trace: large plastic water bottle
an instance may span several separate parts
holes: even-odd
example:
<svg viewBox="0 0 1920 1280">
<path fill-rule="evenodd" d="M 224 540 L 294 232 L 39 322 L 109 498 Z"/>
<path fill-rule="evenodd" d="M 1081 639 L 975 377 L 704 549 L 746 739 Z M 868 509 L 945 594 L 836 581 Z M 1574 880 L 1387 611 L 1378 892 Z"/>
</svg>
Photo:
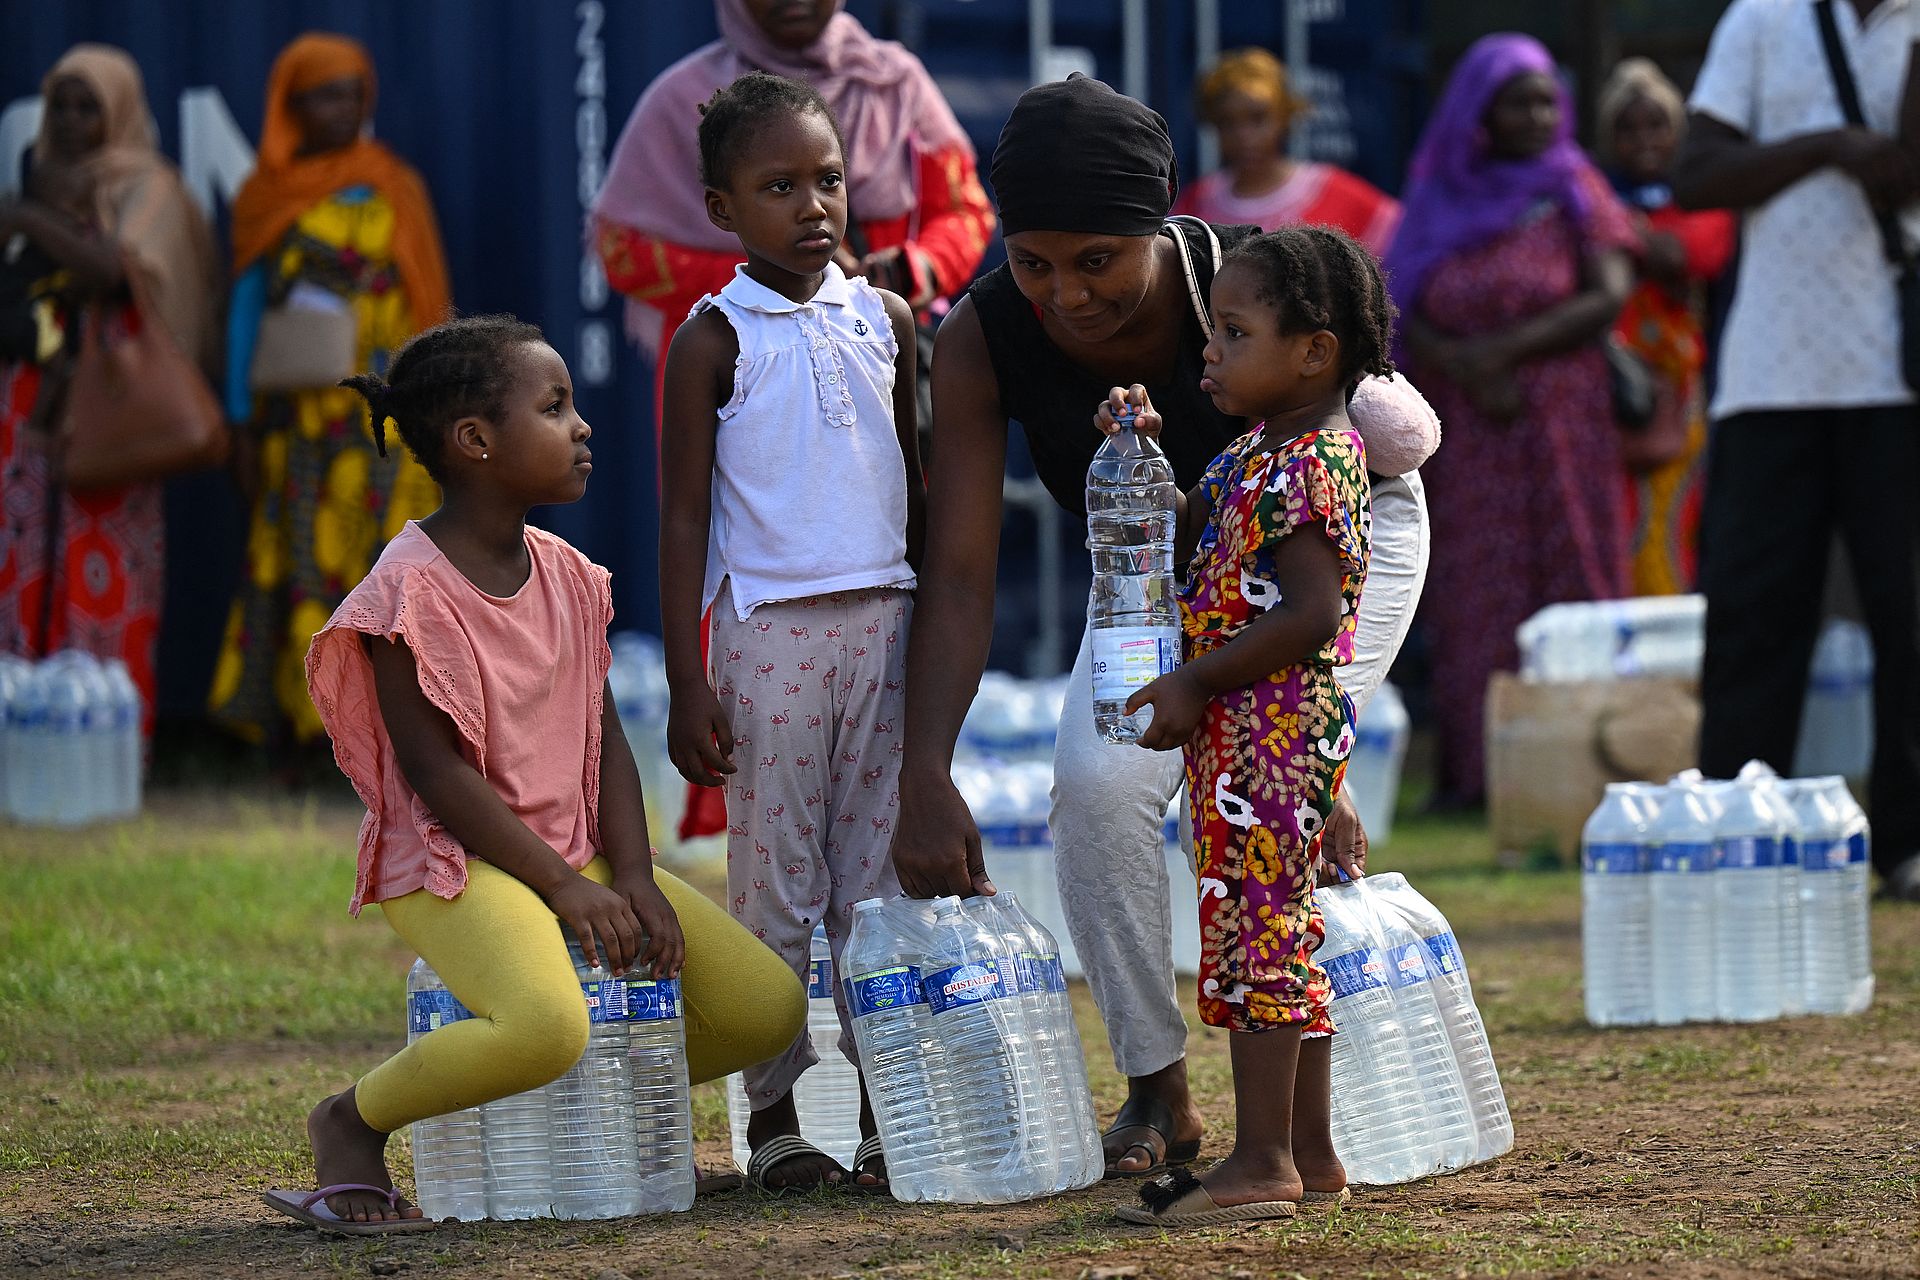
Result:
<svg viewBox="0 0 1920 1280">
<path fill-rule="evenodd" d="M 1717 1010 L 1715 980 L 1714 815 L 1701 782 L 1675 781 L 1660 794 L 1658 812 L 1649 831 L 1653 857 L 1649 891 L 1651 927 L 1649 954 L 1653 976 L 1653 1019 L 1659 1025 L 1713 1020 Z"/>
<path fill-rule="evenodd" d="M 632 1215 L 639 1211 L 637 1190 L 638 1160 L 624 982 L 602 967 L 588 966 L 576 943 L 569 947 L 589 1018 L 588 1044 L 580 1060 L 567 1073 L 547 1086 L 553 1217 L 564 1219 L 597 1219 Z"/>
<path fill-rule="evenodd" d="M 1794 1016 L 1804 1012 L 1804 971 L 1801 914 L 1801 858 L 1798 820 L 1784 783 L 1767 763 L 1755 758 L 1742 767 L 1737 778 L 1738 785 L 1758 793 L 1755 801 L 1772 812 L 1780 828 L 1778 879 L 1781 933 L 1778 954 L 1779 982 L 1782 1016 Z"/>
<path fill-rule="evenodd" d="M 1030 1124 L 1025 1125 L 1022 1170 L 1033 1195 L 1063 1190 L 1078 1167 L 1078 1149 L 1065 1151 L 1064 1135 L 1072 1133 L 1074 1116 L 1064 1092 L 1059 1090 L 1061 1046 L 1053 1024 L 1046 975 L 1021 924 L 1011 918 L 995 898 L 976 897 L 963 900 L 960 909 L 974 920 L 992 941 L 992 954 L 1014 989 L 1006 1005 L 1016 1013 L 1017 1040 L 1009 1042 L 1009 1057 Z"/>
<path fill-rule="evenodd" d="M 637 1213 L 679 1212 L 691 1208 L 695 1194 L 694 1146 L 682 1000 L 679 979 L 655 980 L 635 972 L 624 980 L 637 1160 Z"/>
<path fill-rule="evenodd" d="M 115 740 L 113 750 L 114 803 L 112 811 L 116 816 L 131 816 L 139 812 L 142 801 L 144 704 L 140 693 L 124 661 L 116 658 L 104 663 L 102 669 L 110 691 Z"/>
<path fill-rule="evenodd" d="M 45 746 L 52 789 L 51 803 L 45 820 L 52 825 L 66 827 L 81 825 L 93 819 L 99 810 L 96 793 L 102 781 L 94 758 L 92 688 L 78 663 L 68 660 L 50 660 L 43 665 L 47 710 Z"/>
<path fill-rule="evenodd" d="M 1611 783 L 1585 825 L 1582 837 L 1582 934 L 1586 1019 L 1595 1026 L 1642 1025 L 1653 1021 L 1653 983 L 1649 964 L 1651 850 L 1648 841 L 1649 816 L 1636 797 L 1637 783 Z"/>
<path fill-rule="evenodd" d="M 1060 951 L 1053 934 L 1011 894 L 1001 894 L 987 901 L 996 902 L 1025 934 L 1035 978 L 1046 994 L 1045 1019 L 1052 1033 L 1054 1050 L 1047 1084 L 1066 1105 L 1056 1108 L 1056 1140 L 1060 1143 L 1064 1190 L 1090 1185 L 1104 1177 L 1104 1154 L 1093 1108 L 1084 1055 L 1069 996 Z"/>
<path fill-rule="evenodd" d="M 8 654 L 0 654 L 0 816 L 15 817 L 15 772 L 17 768 L 13 717 L 15 701 L 25 683 L 32 678 L 31 665 Z"/>
<path fill-rule="evenodd" d="M 972 1199 L 988 1204 L 1015 1201 L 1043 1193 L 1050 1183 L 1029 1165 L 1029 1134 L 1042 1121 L 1035 1108 L 1039 1094 L 1023 1088 L 1023 1069 L 1029 1050 L 1017 1001 L 1017 981 L 995 953 L 995 939 L 951 897 L 935 900 L 931 938 L 922 975 L 934 1034 L 944 1052 L 949 1082 L 966 1090 L 944 1098 L 953 1139 L 974 1172 Z"/>
<path fill-rule="evenodd" d="M 1362 909 L 1370 913 L 1383 944 L 1389 979 L 1416 1078 L 1427 1107 L 1429 1137 L 1434 1146 L 1434 1171 L 1442 1172 L 1460 1169 L 1474 1161 L 1478 1145 L 1474 1119 L 1434 983 L 1434 971 L 1426 944 L 1402 914 L 1375 902 L 1369 879 L 1354 883 Z"/>
<path fill-rule="evenodd" d="M 410 1128 L 417 1199 L 423 1214 L 433 1220 L 479 1221 L 487 1216 L 485 1137 L 482 1108 L 477 1107 L 418 1121 Z M 407 984 L 408 1044 L 448 1024 L 470 1018 L 470 1012 L 455 998 L 424 959 L 417 959 L 409 972 Z"/>
<path fill-rule="evenodd" d="M 8 775 L 8 811 L 18 821 L 28 824 L 44 824 L 52 819 L 56 781 L 50 751 L 47 671 L 41 666 L 32 666 L 21 672 L 8 707 L 8 736 L 10 756 Z"/>
<path fill-rule="evenodd" d="M 1874 985 L 1870 952 L 1869 907 L 1870 830 L 1865 816 L 1842 778 L 1829 776 L 1802 782 L 1796 792 L 1797 810 L 1809 830 L 1803 837 L 1803 932 L 1806 973 L 1806 1008 L 1810 1013 L 1849 1014 L 1865 1011 L 1873 1001 Z M 1817 821 L 1818 841 L 1812 832 Z"/>
<path fill-rule="evenodd" d="M 1353 801 L 1371 846 L 1383 846 L 1391 837 L 1392 823 L 1398 798 L 1401 774 L 1411 735 L 1410 719 L 1401 695 L 1392 684 L 1382 682 L 1358 719 L 1344 784 Z"/>
<path fill-rule="evenodd" d="M 1396 913 L 1409 924 L 1427 948 L 1427 964 L 1433 976 L 1433 988 L 1471 1112 L 1475 1139 L 1473 1164 L 1496 1158 L 1511 1149 L 1514 1139 L 1512 1120 L 1481 1016 L 1473 997 L 1467 968 L 1457 940 L 1443 914 L 1397 871 L 1367 877 L 1363 883 L 1382 913 Z"/>
<path fill-rule="evenodd" d="M 1874 655 L 1869 633 L 1860 623 L 1844 619 L 1829 619 L 1823 627 L 1812 658 L 1794 759 L 1794 773 L 1804 776 L 1838 775 L 1864 781 L 1870 769 L 1874 737 L 1872 694 Z"/>
<path fill-rule="evenodd" d="M 1716 918 L 1714 963 L 1716 1015 L 1726 1021 L 1764 1021 L 1781 1017 L 1782 932 L 1780 847 L 1786 828 L 1768 800 L 1755 789 L 1733 782 L 1709 783 L 1708 794 L 1716 804 L 1714 894 Z"/>
<path fill-rule="evenodd" d="M 1172 469 L 1157 443 L 1135 431 L 1133 413 L 1119 414 L 1120 430 L 1104 439 L 1088 468 L 1086 502 L 1093 575 L 1088 610 L 1095 730 L 1106 742 L 1135 743 L 1151 721 L 1151 707 L 1128 717 L 1122 709 L 1134 692 L 1178 666 L 1181 640 L 1172 566 L 1176 516 L 1176 491 Z"/>
<path fill-rule="evenodd" d="M 1423 1176 L 1439 1165 L 1436 1147 L 1428 1130 L 1427 1110 L 1389 983 L 1388 961 L 1355 886 L 1341 883 L 1314 891 L 1323 916 L 1325 936 L 1319 951 L 1332 988 L 1331 1016 L 1337 1029 L 1331 1051 L 1332 1135 L 1335 1148 L 1353 1184 L 1377 1186 L 1406 1182 Z"/>
<path fill-rule="evenodd" d="M 847 1166 L 860 1142 L 860 1073 L 837 1047 L 842 1033 L 834 995 L 835 985 L 830 948 L 823 924 L 812 935 L 808 976 L 808 1031 L 819 1060 L 802 1075 L 792 1090 L 802 1136 L 836 1161 Z M 727 1098 L 733 1154 L 738 1167 L 744 1172 L 751 1155 L 747 1134 L 751 1113 L 741 1074 L 728 1077 Z"/>
<path fill-rule="evenodd" d="M 856 903 L 853 924 L 842 954 L 846 998 L 861 1059 L 866 1069 L 872 1105 L 887 1164 L 889 1187 L 895 1199 L 907 1202 L 958 1202 L 971 1188 L 947 1169 L 952 1099 L 943 1047 L 933 1034 L 920 966 L 930 941 L 925 904 L 898 897 L 886 902 L 872 898 Z"/>
</svg>

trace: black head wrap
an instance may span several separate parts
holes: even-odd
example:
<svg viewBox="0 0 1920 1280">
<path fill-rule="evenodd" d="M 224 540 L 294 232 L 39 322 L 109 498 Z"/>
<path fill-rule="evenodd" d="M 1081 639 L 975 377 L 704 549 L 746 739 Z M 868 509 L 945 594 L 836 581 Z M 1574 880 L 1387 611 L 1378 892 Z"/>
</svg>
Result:
<svg viewBox="0 0 1920 1280">
<path fill-rule="evenodd" d="M 1177 166 L 1166 122 L 1156 111 L 1102 83 L 1078 73 L 1063 81 L 1037 86 L 1022 94 L 999 137 L 989 171 L 1004 234 L 1043 230 L 1134 236 L 1157 234 L 1170 210 L 1177 187 Z"/>
</svg>

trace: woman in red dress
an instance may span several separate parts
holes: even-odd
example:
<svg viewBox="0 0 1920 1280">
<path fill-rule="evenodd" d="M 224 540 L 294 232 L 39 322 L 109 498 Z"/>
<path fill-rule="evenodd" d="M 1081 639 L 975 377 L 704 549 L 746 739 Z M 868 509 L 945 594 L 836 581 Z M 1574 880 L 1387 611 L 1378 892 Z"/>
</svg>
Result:
<svg viewBox="0 0 1920 1280">
<path fill-rule="evenodd" d="M 1407 366 L 1445 423 L 1445 440 L 1425 471 L 1433 528 L 1432 557 L 1423 604 L 1432 661 L 1432 695 L 1440 741 L 1440 806 L 1477 806 L 1485 793 L 1483 703 L 1490 674 L 1517 666 L 1516 627 L 1547 603 L 1620 597 L 1628 584 L 1627 532 L 1619 479 L 1622 463 L 1602 342 L 1630 289 L 1637 236 L 1627 211 L 1574 142 L 1571 105 L 1546 48 L 1528 36 L 1496 33 L 1475 43 L 1457 65 L 1424 133 L 1410 169 L 1403 222 L 1384 265 L 1400 311 Z"/>
</svg>

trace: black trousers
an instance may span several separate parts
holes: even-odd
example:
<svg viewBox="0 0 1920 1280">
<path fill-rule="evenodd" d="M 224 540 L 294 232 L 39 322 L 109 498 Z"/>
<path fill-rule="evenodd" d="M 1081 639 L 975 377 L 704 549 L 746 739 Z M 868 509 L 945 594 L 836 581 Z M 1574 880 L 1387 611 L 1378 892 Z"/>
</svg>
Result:
<svg viewBox="0 0 1920 1280">
<path fill-rule="evenodd" d="M 1867 803 L 1874 826 L 1873 862 L 1883 876 L 1920 850 L 1920 410 L 1910 406 L 1761 412 L 1733 416 L 1716 424 L 1710 455 L 1702 526 L 1701 581 L 1707 604 L 1700 767 L 1710 776 L 1731 777 L 1746 760 L 1757 757 L 1790 776 L 1813 649 L 1817 638 L 1831 543 L 1837 530 L 1851 565 L 1874 650 L 1874 751 Z"/>
</svg>

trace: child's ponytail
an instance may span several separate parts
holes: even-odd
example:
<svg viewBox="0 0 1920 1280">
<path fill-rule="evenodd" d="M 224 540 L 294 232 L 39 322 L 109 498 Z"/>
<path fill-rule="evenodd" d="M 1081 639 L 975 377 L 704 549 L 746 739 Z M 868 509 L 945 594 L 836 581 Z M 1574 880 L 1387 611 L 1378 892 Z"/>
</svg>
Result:
<svg viewBox="0 0 1920 1280">
<path fill-rule="evenodd" d="M 366 402 L 378 452 L 382 458 L 387 456 L 386 439 L 386 421 L 394 416 L 392 407 L 393 387 L 377 374 L 363 372 L 341 380 L 337 385 L 357 391 Z"/>
</svg>

